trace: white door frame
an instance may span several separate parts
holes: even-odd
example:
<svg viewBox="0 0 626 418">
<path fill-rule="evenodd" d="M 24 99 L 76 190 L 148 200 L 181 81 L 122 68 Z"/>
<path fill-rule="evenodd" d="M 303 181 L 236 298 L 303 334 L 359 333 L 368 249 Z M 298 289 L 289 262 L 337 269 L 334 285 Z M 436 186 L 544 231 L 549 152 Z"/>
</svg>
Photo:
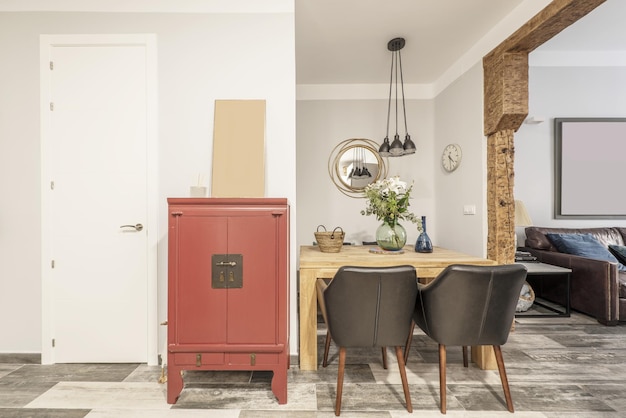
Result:
<svg viewBox="0 0 626 418">
<path fill-rule="evenodd" d="M 147 114 L 146 121 L 147 143 L 147 229 L 147 272 L 148 276 L 147 293 L 147 351 L 148 365 L 158 364 L 158 333 L 157 262 L 158 226 L 157 151 L 158 140 L 157 97 L 157 67 L 156 34 L 122 34 L 104 35 L 40 35 L 40 99 L 41 181 L 42 267 L 42 353 L 41 364 L 55 364 L 54 351 L 52 345 L 53 335 L 54 313 L 51 305 L 52 288 L 50 284 L 51 260 L 50 206 L 51 176 L 48 165 L 47 156 L 52 154 L 48 148 L 51 136 L 50 117 L 50 104 L 51 76 L 50 65 L 52 48 L 66 46 L 113 45 L 138 45 L 146 47 L 146 74 Z"/>
</svg>

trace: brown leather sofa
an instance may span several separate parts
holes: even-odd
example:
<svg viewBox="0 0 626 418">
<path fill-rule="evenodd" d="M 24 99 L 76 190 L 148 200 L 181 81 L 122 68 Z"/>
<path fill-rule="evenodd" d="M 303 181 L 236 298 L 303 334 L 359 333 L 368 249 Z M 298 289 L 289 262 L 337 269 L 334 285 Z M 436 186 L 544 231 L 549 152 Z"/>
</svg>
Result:
<svg viewBox="0 0 626 418">
<path fill-rule="evenodd" d="M 615 325 L 620 321 L 626 321 L 626 272 L 618 272 L 618 264 L 559 252 L 545 234 L 553 233 L 574 234 L 591 234 L 605 246 L 612 245 L 625 245 L 626 239 L 626 228 L 615 227 L 597 228 L 558 228 L 536 227 L 525 228 L 526 233 L 525 250 L 530 252 L 542 262 L 572 269 L 570 280 L 570 298 L 571 308 L 594 317 L 601 323 L 607 325 Z M 564 289 L 554 288 L 543 288 L 541 296 L 554 302 L 563 303 Z"/>
</svg>

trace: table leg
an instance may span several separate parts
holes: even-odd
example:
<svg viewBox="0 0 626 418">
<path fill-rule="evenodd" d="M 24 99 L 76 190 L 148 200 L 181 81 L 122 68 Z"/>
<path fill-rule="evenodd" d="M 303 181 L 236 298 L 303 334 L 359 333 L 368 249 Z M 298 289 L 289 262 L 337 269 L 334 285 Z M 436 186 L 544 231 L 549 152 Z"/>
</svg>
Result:
<svg viewBox="0 0 626 418">
<path fill-rule="evenodd" d="M 299 331 L 300 335 L 299 350 L 299 356 L 300 370 L 317 370 L 317 296 L 315 286 L 317 277 L 314 270 L 300 269 L 299 300 Z"/>
<path fill-rule="evenodd" d="M 492 346 L 489 345 L 485 346 L 471 346 L 471 353 L 472 361 L 477 364 L 477 366 L 484 370 L 493 370 L 497 369 L 497 364 L 494 351 Z"/>
</svg>

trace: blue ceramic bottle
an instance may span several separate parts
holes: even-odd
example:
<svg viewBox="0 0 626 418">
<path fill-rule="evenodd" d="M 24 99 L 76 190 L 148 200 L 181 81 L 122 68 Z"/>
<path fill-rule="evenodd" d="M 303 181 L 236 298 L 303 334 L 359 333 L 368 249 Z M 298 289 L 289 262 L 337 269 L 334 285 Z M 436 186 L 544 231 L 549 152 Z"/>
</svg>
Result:
<svg viewBox="0 0 626 418">
<path fill-rule="evenodd" d="M 426 217 L 422 215 L 421 219 L 422 223 L 422 231 L 417 240 L 415 246 L 415 251 L 422 253 L 429 253 L 433 252 L 433 247 L 432 242 L 429 237 L 426 230 Z"/>
</svg>

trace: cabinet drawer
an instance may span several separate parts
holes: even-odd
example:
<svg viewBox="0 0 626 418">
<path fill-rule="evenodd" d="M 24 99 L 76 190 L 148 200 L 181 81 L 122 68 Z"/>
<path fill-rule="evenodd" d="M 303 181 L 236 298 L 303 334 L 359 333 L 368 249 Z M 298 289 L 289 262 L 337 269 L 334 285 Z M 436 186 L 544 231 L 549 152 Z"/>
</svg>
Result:
<svg viewBox="0 0 626 418">
<path fill-rule="evenodd" d="M 230 353 L 229 356 L 229 364 L 236 365 L 250 365 L 252 366 L 257 365 L 278 364 L 279 354 L 273 353 Z"/>
<path fill-rule="evenodd" d="M 201 365 L 205 365 L 224 364 L 224 353 L 178 353 L 174 355 L 174 361 L 176 365 L 197 365 L 198 363 Z"/>
</svg>

